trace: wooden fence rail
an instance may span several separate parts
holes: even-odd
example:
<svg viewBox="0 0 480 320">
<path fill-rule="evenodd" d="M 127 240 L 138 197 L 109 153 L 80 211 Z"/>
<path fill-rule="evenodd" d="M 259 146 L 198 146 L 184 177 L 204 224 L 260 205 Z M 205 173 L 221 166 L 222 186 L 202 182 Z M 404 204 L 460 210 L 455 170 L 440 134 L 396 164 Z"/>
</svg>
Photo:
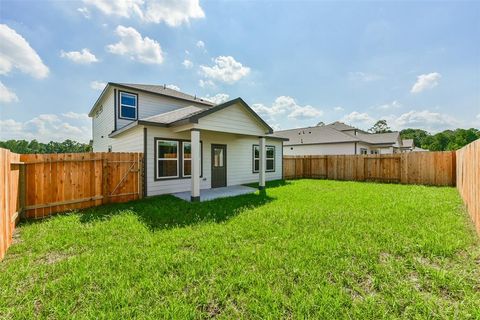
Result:
<svg viewBox="0 0 480 320">
<path fill-rule="evenodd" d="M 335 155 L 313 156 L 284 156 L 283 161 L 284 179 L 309 178 L 318 178 L 338 180 L 367 181 L 395 182 L 406 184 L 419 184 L 443 186 L 454 186 L 456 177 L 455 163 L 455 152 L 418 152 L 383 155 Z"/>
<path fill-rule="evenodd" d="M 480 235 L 480 139 L 473 142 L 456 152 L 457 184 L 457 188 L 464 201 L 466 207 L 476 228 L 478 234 Z"/>
</svg>

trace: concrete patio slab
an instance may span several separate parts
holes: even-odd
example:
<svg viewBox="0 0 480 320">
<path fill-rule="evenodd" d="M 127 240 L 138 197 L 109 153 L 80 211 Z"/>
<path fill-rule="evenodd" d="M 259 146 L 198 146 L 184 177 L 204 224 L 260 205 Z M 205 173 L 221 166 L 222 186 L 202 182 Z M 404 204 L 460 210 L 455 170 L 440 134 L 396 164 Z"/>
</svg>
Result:
<svg viewBox="0 0 480 320">
<path fill-rule="evenodd" d="M 229 197 L 247 194 L 254 193 L 258 189 L 241 185 L 234 185 L 236 186 L 220 187 L 221 188 L 204 189 L 200 190 L 200 200 L 201 202 L 213 200 L 219 198 Z M 183 200 L 190 202 L 191 198 L 190 190 L 186 192 L 182 192 L 174 193 L 172 195 Z"/>
</svg>

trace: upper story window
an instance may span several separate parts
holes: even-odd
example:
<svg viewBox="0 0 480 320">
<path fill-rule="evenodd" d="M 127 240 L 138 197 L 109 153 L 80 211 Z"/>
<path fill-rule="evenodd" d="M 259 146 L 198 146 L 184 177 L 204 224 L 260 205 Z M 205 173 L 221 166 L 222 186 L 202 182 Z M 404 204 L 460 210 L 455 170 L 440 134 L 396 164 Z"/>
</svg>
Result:
<svg viewBox="0 0 480 320">
<path fill-rule="evenodd" d="M 119 118 L 123 119 L 132 120 L 136 120 L 137 118 L 138 96 L 135 94 L 133 94 L 125 92 L 120 92 L 119 95 L 119 108 L 120 110 L 119 114 Z"/>
</svg>

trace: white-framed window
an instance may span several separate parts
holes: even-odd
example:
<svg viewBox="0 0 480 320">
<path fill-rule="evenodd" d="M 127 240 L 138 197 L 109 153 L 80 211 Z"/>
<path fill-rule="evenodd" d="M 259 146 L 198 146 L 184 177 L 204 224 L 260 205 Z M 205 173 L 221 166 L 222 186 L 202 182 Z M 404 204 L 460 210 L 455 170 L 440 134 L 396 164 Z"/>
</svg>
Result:
<svg viewBox="0 0 480 320">
<path fill-rule="evenodd" d="M 275 170 L 275 146 L 266 146 L 266 172 L 274 172 Z M 260 155 L 260 149 L 259 145 L 253 145 L 252 159 L 253 158 L 252 164 L 253 168 L 252 167 L 254 173 L 258 173 L 259 171 Z"/>
<path fill-rule="evenodd" d="M 119 94 L 119 118 L 123 119 L 132 120 L 136 120 L 137 116 L 138 98 L 136 94 L 133 94 L 125 92 L 120 91 Z"/>
<path fill-rule="evenodd" d="M 266 171 L 269 172 L 274 172 L 275 170 L 275 146 L 266 146 Z"/>
<path fill-rule="evenodd" d="M 369 152 L 368 151 L 366 148 L 360 148 L 360 154 L 365 155 Z"/>
<path fill-rule="evenodd" d="M 156 142 L 156 179 L 175 178 L 179 178 L 179 141 L 158 139 Z"/>
<path fill-rule="evenodd" d="M 259 171 L 260 152 L 259 146 L 260 145 L 253 145 L 252 153 L 253 161 L 252 166 L 253 166 L 252 170 L 254 173 L 258 173 Z"/>
<path fill-rule="evenodd" d="M 183 140 L 182 145 L 183 155 L 182 153 L 183 163 L 182 169 L 183 171 L 182 176 L 185 177 L 190 177 L 191 175 L 191 142 L 184 141 Z"/>
<path fill-rule="evenodd" d="M 371 150 L 370 153 L 373 154 L 379 154 L 380 153 L 378 149 L 374 150 Z"/>
</svg>

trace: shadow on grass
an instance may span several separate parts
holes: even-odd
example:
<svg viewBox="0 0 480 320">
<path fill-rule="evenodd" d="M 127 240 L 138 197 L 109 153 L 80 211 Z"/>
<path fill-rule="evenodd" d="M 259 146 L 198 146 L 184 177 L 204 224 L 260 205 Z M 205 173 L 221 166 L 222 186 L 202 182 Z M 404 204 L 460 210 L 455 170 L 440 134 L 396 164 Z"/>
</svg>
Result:
<svg viewBox="0 0 480 320">
<path fill-rule="evenodd" d="M 205 202 L 193 203 L 187 202 L 170 195 L 156 196 L 126 203 L 105 205 L 84 210 L 80 214 L 80 221 L 83 223 L 89 223 L 108 220 L 114 216 L 125 214 L 134 214 L 152 230 L 165 229 L 188 226 L 206 222 L 223 222 L 235 216 L 248 209 L 259 207 L 274 200 L 274 198 L 268 196 L 266 192 L 261 192 L 258 194 L 250 194 L 227 198 L 223 198 Z"/>
<path fill-rule="evenodd" d="M 273 180 L 275 181 L 270 181 L 266 182 L 266 187 L 267 189 L 271 189 L 279 187 L 286 186 L 291 184 L 291 182 L 286 180 Z M 249 183 L 251 184 L 247 184 L 245 185 L 251 187 L 255 188 L 258 188 L 259 183 Z"/>
</svg>

